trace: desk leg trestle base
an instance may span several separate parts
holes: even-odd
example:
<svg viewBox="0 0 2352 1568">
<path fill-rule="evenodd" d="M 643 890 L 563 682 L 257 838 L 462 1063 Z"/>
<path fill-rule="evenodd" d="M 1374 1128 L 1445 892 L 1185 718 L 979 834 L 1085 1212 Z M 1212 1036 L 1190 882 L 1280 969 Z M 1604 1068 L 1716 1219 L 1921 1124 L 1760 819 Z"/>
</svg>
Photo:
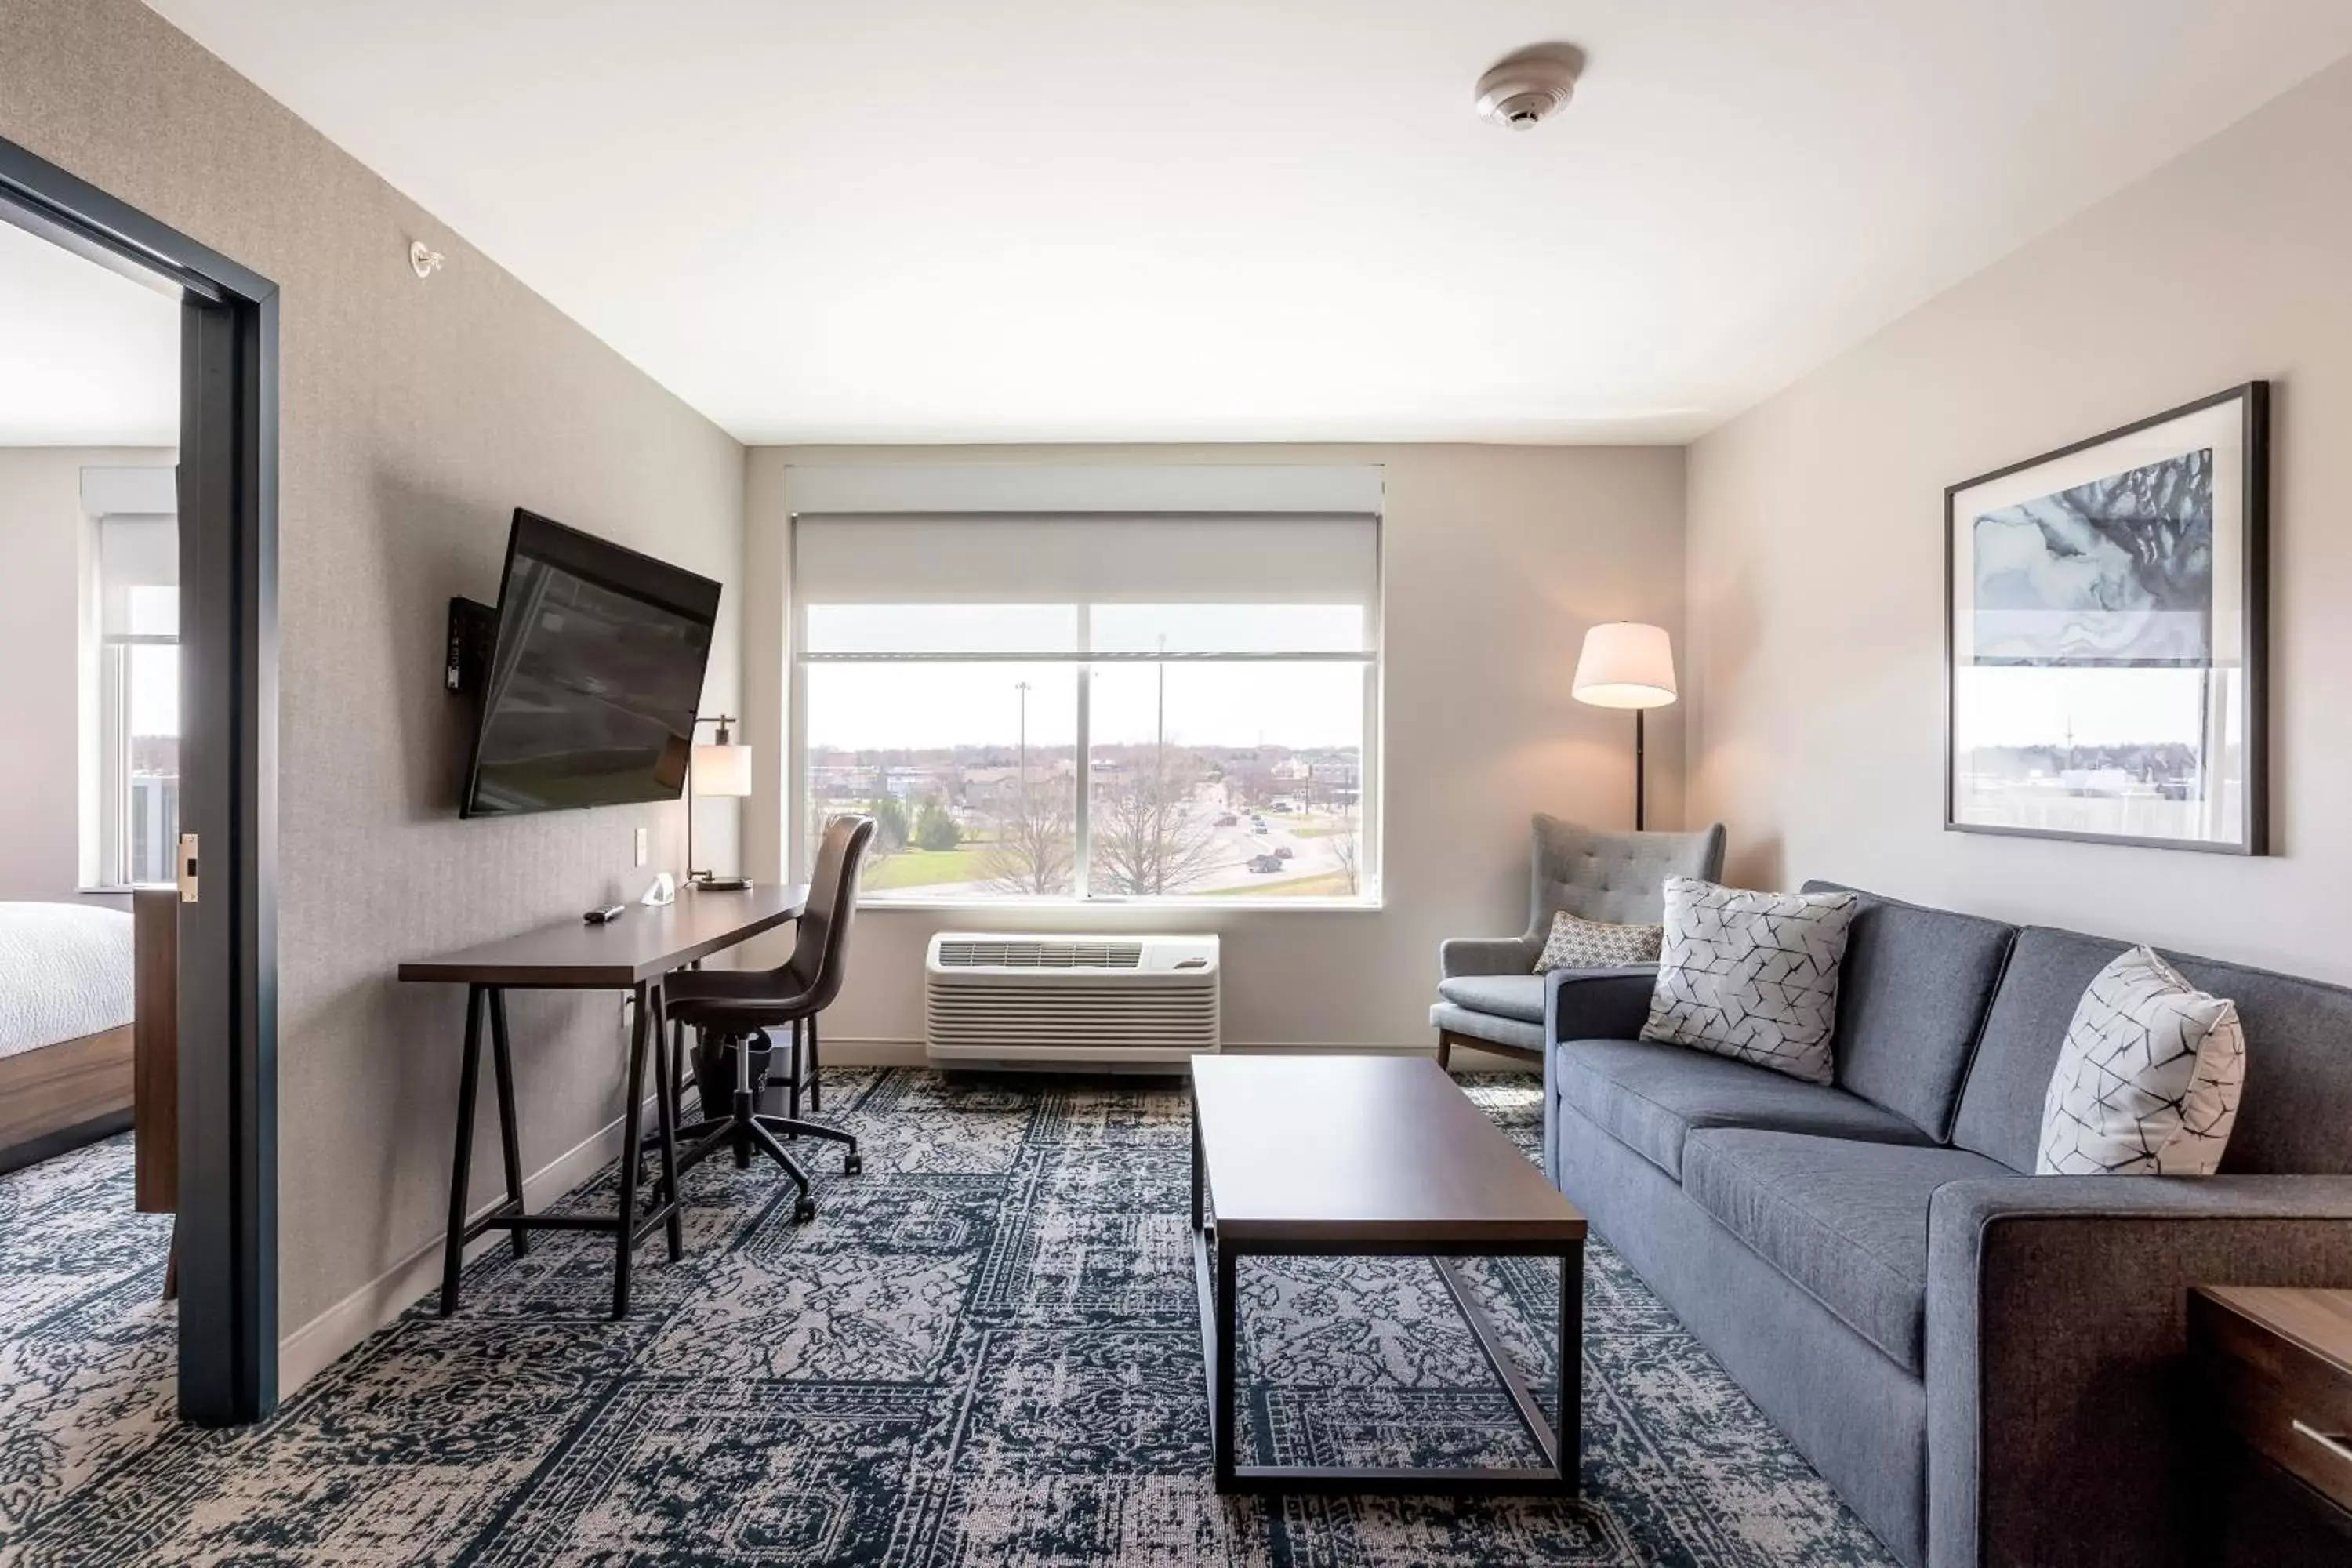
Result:
<svg viewBox="0 0 2352 1568">
<path fill-rule="evenodd" d="M 502 1229 L 512 1237 L 518 1257 L 527 1254 L 531 1231 L 585 1231 L 614 1236 L 616 1248 L 613 1317 L 627 1315 L 635 1244 L 658 1226 L 666 1226 L 672 1260 L 683 1256 L 673 1077 L 662 1065 L 660 1013 L 662 988 L 658 981 L 637 985 L 623 1116 L 624 1138 L 618 1208 L 609 1215 L 530 1215 L 524 1205 L 511 1053 L 502 985 L 469 985 L 440 1312 L 446 1318 L 459 1309 L 465 1247 L 481 1236 Z M 469 1175 L 486 1014 L 490 1034 L 507 1197 L 496 1209 L 468 1222 Z M 658 1134 L 650 1143 L 643 1135 L 643 1101 L 649 1058 L 656 1080 Z M 653 1151 L 660 1154 L 650 1211 L 637 1213 L 642 1158 Z"/>
</svg>

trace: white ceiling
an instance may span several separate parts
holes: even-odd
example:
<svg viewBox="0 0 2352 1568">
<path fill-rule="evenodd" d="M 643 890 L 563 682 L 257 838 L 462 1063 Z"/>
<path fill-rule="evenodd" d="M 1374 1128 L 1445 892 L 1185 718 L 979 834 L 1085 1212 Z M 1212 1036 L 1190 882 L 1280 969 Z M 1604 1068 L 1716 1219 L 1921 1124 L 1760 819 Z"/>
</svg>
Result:
<svg viewBox="0 0 2352 1568">
<path fill-rule="evenodd" d="M 2352 49 L 2352 6 L 2340 0 L 154 0 L 152 4 L 695 405 L 747 441 L 1270 438 L 1678 439 L 1700 431 Z M 1555 38 L 1586 48 L 1586 82 L 1565 116 L 1523 134 L 1483 124 L 1469 108 L 1473 81 L 1508 49 Z"/>
<path fill-rule="evenodd" d="M 177 300 L 0 220 L 0 446 L 175 446 L 178 440 L 179 312 Z"/>
</svg>

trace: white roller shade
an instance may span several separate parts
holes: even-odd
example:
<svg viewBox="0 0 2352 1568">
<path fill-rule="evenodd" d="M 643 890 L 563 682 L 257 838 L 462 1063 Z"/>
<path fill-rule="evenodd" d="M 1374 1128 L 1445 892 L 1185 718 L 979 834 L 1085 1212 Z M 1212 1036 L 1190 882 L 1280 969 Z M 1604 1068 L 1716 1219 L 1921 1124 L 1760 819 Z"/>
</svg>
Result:
<svg viewBox="0 0 2352 1568">
<path fill-rule="evenodd" d="M 1379 588 L 1378 524 L 1369 515 L 1201 515 L 1184 516 L 931 517 L 804 515 L 795 520 L 793 586 L 797 600 L 823 604 L 987 604 L 1171 603 L 1375 605 Z"/>
<path fill-rule="evenodd" d="M 146 515 L 108 515 L 98 520 L 99 582 L 102 634 L 112 637 L 175 637 L 178 627 L 179 545 L 176 517 Z"/>
</svg>

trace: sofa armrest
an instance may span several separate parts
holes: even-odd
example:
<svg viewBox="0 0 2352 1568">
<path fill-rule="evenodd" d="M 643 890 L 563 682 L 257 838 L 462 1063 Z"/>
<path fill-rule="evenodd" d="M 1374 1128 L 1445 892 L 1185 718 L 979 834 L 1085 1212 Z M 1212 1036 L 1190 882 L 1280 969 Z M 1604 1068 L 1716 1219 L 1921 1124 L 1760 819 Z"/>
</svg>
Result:
<svg viewBox="0 0 2352 1568">
<path fill-rule="evenodd" d="M 1647 1020 L 1656 976 L 1655 964 L 1601 969 L 1561 969 L 1549 972 L 1546 978 L 1546 1039 L 1550 1042 L 1591 1038 L 1629 1039 L 1637 1037 Z"/>
<path fill-rule="evenodd" d="M 1542 947 L 1528 937 L 1501 938 L 1462 938 L 1444 940 L 1440 947 L 1441 978 L 1531 973 Z"/>
<path fill-rule="evenodd" d="M 2183 1483 L 2195 1460 L 2184 1435 L 2198 1428 L 2184 1375 L 2188 1288 L 2200 1284 L 2352 1286 L 2352 1176 L 2243 1176 L 2197 1179 L 2131 1176 L 1977 1178 L 1945 1184 L 1930 1200 L 1926 1313 L 1930 1568 L 2052 1563 L 2147 1565 L 2186 1562 L 2197 1534 L 2189 1513 L 2200 1493 Z"/>
<path fill-rule="evenodd" d="M 1549 1047 L 1566 1040 L 1636 1037 L 1646 1022 L 1655 979 L 1654 964 L 1609 969 L 1559 969 L 1546 976 L 1545 1031 L 1542 1156 L 1546 1176 L 1557 1186 L 1559 1181 L 1557 1138 L 1558 1096 L 1556 1053 Z"/>
</svg>

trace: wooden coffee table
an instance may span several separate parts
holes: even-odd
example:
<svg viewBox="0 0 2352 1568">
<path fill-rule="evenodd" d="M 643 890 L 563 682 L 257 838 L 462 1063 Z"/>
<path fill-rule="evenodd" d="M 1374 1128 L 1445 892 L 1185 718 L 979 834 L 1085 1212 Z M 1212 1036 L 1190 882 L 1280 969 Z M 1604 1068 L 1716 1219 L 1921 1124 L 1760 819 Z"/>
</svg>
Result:
<svg viewBox="0 0 2352 1568">
<path fill-rule="evenodd" d="M 1579 1475 L 1584 1219 L 1430 1058 L 1409 1057 L 1194 1057 L 1191 1062 L 1193 1145 L 1192 1214 L 1217 1490 L 1265 1494 L 1323 1492 L 1575 1494 Z M 1444 1468 L 1245 1465 L 1236 1463 L 1236 1261 L 1248 1255 L 1429 1257 L 1544 1458 L 1544 1467 Z M 1555 1434 L 1450 1259 L 1468 1256 L 1550 1256 L 1561 1260 L 1558 1399 L 1562 1431 Z"/>
</svg>

